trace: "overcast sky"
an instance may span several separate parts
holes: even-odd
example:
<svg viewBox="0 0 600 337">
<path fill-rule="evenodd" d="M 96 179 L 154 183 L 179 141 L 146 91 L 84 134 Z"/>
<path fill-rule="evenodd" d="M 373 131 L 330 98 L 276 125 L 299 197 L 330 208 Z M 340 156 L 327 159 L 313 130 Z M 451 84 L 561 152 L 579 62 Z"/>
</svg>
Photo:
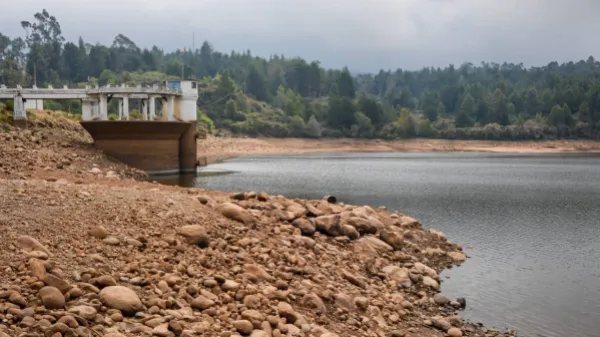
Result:
<svg viewBox="0 0 600 337">
<path fill-rule="evenodd" d="M 0 10 L 0 32 L 10 36 L 24 35 L 19 21 L 33 19 L 33 14 L 45 8 L 59 20 L 66 39 L 75 41 L 80 35 L 88 42 L 110 44 L 118 32 L 128 36 L 141 47 L 156 45 L 166 50 L 191 46 L 194 31 L 197 48 L 204 39 L 210 41 L 216 49 L 225 52 L 250 49 L 255 55 L 283 54 L 290 57 L 300 56 L 308 60 L 320 60 L 325 67 L 340 67 L 346 65 L 353 71 L 376 71 L 380 69 L 418 69 L 425 66 L 459 65 L 465 62 L 478 64 L 482 61 L 523 63 L 527 66 L 542 65 L 554 60 L 561 62 L 584 59 L 600 54 L 600 0 L 238 0 L 12 0 L 14 5 L 3 5 Z"/>
</svg>

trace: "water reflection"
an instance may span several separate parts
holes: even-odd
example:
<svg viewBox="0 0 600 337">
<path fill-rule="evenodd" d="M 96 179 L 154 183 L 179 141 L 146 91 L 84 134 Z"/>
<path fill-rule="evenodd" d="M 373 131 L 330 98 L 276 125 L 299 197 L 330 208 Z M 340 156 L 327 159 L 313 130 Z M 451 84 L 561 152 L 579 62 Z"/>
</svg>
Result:
<svg viewBox="0 0 600 337">
<path fill-rule="evenodd" d="M 201 170 L 194 174 L 170 175 L 163 175 L 149 176 L 148 179 L 150 181 L 156 181 L 160 183 L 165 185 L 187 187 L 196 187 L 198 178 L 205 177 L 218 176 L 236 173 L 232 171 L 216 170 Z"/>
</svg>

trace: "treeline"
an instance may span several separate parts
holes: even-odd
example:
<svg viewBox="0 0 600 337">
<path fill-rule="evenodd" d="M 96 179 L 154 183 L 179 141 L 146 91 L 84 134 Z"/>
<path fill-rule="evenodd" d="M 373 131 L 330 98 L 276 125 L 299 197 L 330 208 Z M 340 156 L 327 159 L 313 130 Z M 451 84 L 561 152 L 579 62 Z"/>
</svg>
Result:
<svg viewBox="0 0 600 337">
<path fill-rule="evenodd" d="M 242 134 L 285 137 L 377 137 L 388 138 L 433 137 L 464 139 L 493 139 L 600 138 L 600 63 L 590 56 L 587 60 L 560 64 L 553 62 L 545 66 L 526 68 L 521 64 L 482 63 L 479 67 L 469 63 L 441 68 L 428 67 L 417 71 L 395 70 L 382 70 L 375 74 L 360 74 L 353 76 L 347 68 L 336 70 L 322 68 L 318 61 L 308 62 L 302 59 L 273 55 L 267 58 L 253 56 L 250 51 L 225 53 L 215 51 L 207 41 L 195 50 L 185 48 L 172 52 L 166 52 L 155 46 L 149 49 L 140 47 L 125 35 L 118 34 L 110 46 L 87 43 L 81 37 L 77 43 L 65 41 L 58 21 L 45 10 L 35 14 L 33 21 L 22 21 L 25 37 L 11 38 L 0 34 L 0 82 L 9 85 L 68 85 L 135 83 L 147 84 L 183 76 L 200 80 L 199 116 L 211 129 Z"/>
</svg>

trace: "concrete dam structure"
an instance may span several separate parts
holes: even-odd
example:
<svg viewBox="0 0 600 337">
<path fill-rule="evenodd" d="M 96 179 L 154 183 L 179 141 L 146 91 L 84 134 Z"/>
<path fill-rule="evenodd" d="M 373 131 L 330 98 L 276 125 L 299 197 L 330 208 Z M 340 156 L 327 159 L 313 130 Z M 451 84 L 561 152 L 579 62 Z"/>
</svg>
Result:
<svg viewBox="0 0 600 337">
<path fill-rule="evenodd" d="M 26 109 L 43 109 L 43 99 L 80 99 L 82 103 L 82 120 L 81 124 L 94 139 L 94 147 L 130 166 L 143 170 L 150 174 L 166 174 L 195 173 L 197 168 L 197 156 L 196 103 L 198 96 L 196 81 L 168 81 L 162 86 L 141 87 L 111 86 L 80 89 L 55 89 L 51 87 L 43 89 L 35 88 L 27 89 L 19 87 L 13 88 L 0 87 L 0 99 L 14 99 L 14 115 L 15 125 L 26 125 Z M 129 121 L 129 99 L 140 99 L 142 104 L 142 121 Z M 108 120 L 108 102 L 113 99 L 119 99 L 119 120 Z M 157 98 L 162 102 L 162 116 L 157 118 L 156 105 Z"/>
<path fill-rule="evenodd" d="M 156 121 L 152 122 L 142 121 L 82 121 L 82 125 L 93 137 L 95 147 L 126 164 L 143 170 L 151 174 L 167 174 L 192 173 L 196 171 L 196 132 L 195 123 L 185 122 Z"/>
</svg>

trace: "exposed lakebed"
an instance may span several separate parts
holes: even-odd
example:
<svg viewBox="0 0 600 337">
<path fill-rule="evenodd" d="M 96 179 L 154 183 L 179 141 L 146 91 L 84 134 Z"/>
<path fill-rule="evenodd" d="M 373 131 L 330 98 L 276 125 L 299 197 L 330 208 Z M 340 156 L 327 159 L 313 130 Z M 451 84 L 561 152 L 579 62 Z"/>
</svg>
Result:
<svg viewBox="0 0 600 337">
<path fill-rule="evenodd" d="M 206 167 L 201 175 L 192 179 L 163 180 L 163 182 L 226 191 L 260 190 L 293 198 L 318 198 L 330 194 L 348 204 L 382 206 L 404 212 L 418 219 L 427 226 L 442 230 L 452 241 L 464 244 L 470 258 L 463 266 L 444 272 L 443 293 L 451 297 L 467 297 L 467 310 L 461 314 L 471 321 L 484 323 L 488 327 L 516 329 L 523 336 L 598 336 L 597 320 L 600 316 L 600 156 L 576 154 L 536 155 L 471 153 L 353 153 L 307 155 L 242 157 Z"/>
</svg>

